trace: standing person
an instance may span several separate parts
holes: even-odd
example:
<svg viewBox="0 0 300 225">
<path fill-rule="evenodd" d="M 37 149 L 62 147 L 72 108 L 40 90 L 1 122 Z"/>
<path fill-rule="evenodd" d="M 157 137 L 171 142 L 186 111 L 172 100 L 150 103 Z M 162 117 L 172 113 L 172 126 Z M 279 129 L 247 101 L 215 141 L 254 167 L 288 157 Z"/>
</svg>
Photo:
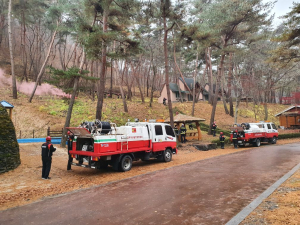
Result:
<svg viewBox="0 0 300 225">
<path fill-rule="evenodd" d="M 186 129 L 184 124 L 183 123 L 180 129 L 181 139 L 181 143 L 185 143 L 186 141 Z"/>
<path fill-rule="evenodd" d="M 166 100 L 167 100 L 164 96 L 163 100 L 163 104 L 166 105 Z"/>
<path fill-rule="evenodd" d="M 51 138 L 49 135 L 46 139 L 46 142 L 41 146 L 42 152 L 42 161 L 43 165 L 42 170 L 42 179 L 52 179 L 49 177 L 50 169 L 51 171 L 52 156 L 53 152 L 57 150 L 55 149 L 51 143 Z"/>
<path fill-rule="evenodd" d="M 214 138 L 216 135 L 216 127 L 217 129 L 216 121 L 214 121 L 212 125 L 212 131 Z"/>
<path fill-rule="evenodd" d="M 178 136 L 179 132 L 178 127 L 177 129 L 177 125 L 175 125 L 174 128 L 175 135 Z"/>
<path fill-rule="evenodd" d="M 179 131 L 176 124 L 174 127 L 174 130 L 176 138 L 176 143 L 178 143 L 179 139 L 178 140 L 179 133 Z"/>
<path fill-rule="evenodd" d="M 73 158 L 69 152 L 72 150 L 72 145 L 74 137 L 74 135 L 69 131 L 67 132 L 68 136 L 67 144 L 68 146 L 68 159 L 67 170 L 71 170 L 71 165 L 73 161 Z"/>
<path fill-rule="evenodd" d="M 233 133 L 232 140 L 234 144 L 234 148 L 238 148 L 238 139 L 237 141 L 238 135 L 238 130 L 237 130 L 233 131 Z"/>
<path fill-rule="evenodd" d="M 224 149 L 224 145 L 225 137 L 223 134 L 223 132 L 220 132 L 219 141 L 220 139 L 221 149 Z"/>
</svg>

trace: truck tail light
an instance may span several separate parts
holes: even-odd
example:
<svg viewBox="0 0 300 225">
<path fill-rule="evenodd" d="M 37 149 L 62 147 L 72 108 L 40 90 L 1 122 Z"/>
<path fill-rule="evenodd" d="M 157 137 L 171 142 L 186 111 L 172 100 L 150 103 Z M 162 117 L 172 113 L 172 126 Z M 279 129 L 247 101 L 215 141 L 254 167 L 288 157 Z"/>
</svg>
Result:
<svg viewBox="0 0 300 225">
<path fill-rule="evenodd" d="M 91 160 L 94 161 L 99 161 L 99 158 L 97 157 L 93 157 L 92 155 Z"/>
</svg>

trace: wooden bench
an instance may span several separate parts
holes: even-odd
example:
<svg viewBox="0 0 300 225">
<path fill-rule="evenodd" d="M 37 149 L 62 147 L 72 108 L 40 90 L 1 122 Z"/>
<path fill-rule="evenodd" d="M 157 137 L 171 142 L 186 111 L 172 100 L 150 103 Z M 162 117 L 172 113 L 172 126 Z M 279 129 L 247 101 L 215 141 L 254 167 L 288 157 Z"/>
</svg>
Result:
<svg viewBox="0 0 300 225">
<path fill-rule="evenodd" d="M 186 134 L 186 138 L 188 136 L 196 136 L 197 133 L 198 135 L 198 131 L 197 130 L 195 131 L 187 132 Z"/>
<path fill-rule="evenodd" d="M 186 134 L 186 138 L 187 140 L 198 139 L 198 131 L 197 130 L 195 131 L 187 132 Z"/>
</svg>

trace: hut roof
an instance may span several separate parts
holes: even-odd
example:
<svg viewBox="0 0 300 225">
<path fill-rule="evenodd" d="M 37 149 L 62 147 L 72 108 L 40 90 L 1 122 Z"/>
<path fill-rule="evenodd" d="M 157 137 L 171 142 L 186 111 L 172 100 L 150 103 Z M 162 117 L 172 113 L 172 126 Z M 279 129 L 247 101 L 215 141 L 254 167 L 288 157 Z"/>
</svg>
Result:
<svg viewBox="0 0 300 225">
<path fill-rule="evenodd" d="M 201 121 L 205 121 L 205 119 L 194 117 L 186 115 L 181 114 L 177 114 L 179 115 L 174 116 L 174 122 L 190 122 Z M 169 118 L 164 121 L 166 122 L 170 122 L 170 118 Z"/>
<path fill-rule="evenodd" d="M 291 106 L 283 111 L 275 115 L 275 116 L 279 116 L 283 114 L 284 115 L 289 115 L 285 112 L 287 112 L 292 109 L 295 108 L 299 108 L 300 110 L 300 105 L 293 105 L 295 106 Z M 297 112 L 294 112 L 291 114 L 295 114 Z"/>
<path fill-rule="evenodd" d="M 0 102 L 1 105 L 5 108 L 13 108 L 15 107 L 11 104 L 3 100 L 3 101 Z"/>
</svg>

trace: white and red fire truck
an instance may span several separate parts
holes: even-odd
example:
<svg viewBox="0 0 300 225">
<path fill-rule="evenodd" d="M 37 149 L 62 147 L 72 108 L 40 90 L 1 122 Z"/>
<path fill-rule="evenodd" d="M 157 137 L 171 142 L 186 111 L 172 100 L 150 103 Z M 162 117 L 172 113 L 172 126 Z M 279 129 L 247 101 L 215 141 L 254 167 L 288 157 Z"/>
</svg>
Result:
<svg viewBox="0 0 300 225">
<path fill-rule="evenodd" d="M 118 127 L 114 124 L 107 122 L 96 121 L 94 122 L 86 122 L 80 127 L 71 127 L 66 128 L 73 133 L 74 137 L 72 145 L 72 150 L 68 153 L 79 162 L 76 163 L 72 162 L 72 165 L 95 169 L 106 168 L 109 164 L 116 170 L 125 172 L 130 170 L 132 166 L 132 161 L 143 160 L 148 160 L 152 158 L 155 158 L 161 161 L 168 162 L 172 160 L 172 154 L 177 154 L 176 141 L 176 137 L 174 131 L 170 125 L 162 123 L 150 122 L 127 122 L 125 126 Z"/>
<path fill-rule="evenodd" d="M 276 144 L 278 137 L 278 132 L 276 127 L 274 123 L 270 122 L 262 121 L 255 123 L 243 123 L 240 125 L 235 125 L 235 126 L 231 128 L 231 132 L 230 139 L 232 142 L 233 132 L 237 130 L 238 136 L 237 134 L 238 145 L 241 146 L 245 146 L 251 144 L 257 147 L 261 146 L 261 142 L 266 142 L 274 144 Z"/>
</svg>

